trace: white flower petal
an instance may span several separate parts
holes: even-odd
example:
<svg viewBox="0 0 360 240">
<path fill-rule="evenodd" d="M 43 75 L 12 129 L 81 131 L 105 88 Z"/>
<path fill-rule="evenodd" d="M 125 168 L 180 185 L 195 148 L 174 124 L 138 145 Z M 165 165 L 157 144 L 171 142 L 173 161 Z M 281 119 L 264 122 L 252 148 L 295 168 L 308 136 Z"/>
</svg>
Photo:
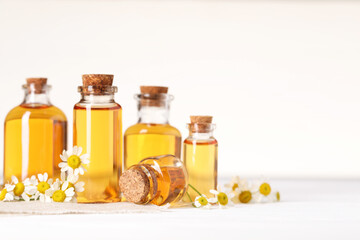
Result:
<svg viewBox="0 0 360 240">
<path fill-rule="evenodd" d="M 85 189 L 82 187 L 75 187 L 75 191 L 79 193 L 83 192 Z"/>
<path fill-rule="evenodd" d="M 86 159 L 80 161 L 84 164 L 89 164 L 90 162 L 90 160 Z"/>
<path fill-rule="evenodd" d="M 66 173 L 65 172 L 61 172 L 61 173 L 60 177 L 61 181 L 66 181 Z"/>
<path fill-rule="evenodd" d="M 42 174 L 38 174 L 38 178 L 40 182 L 44 182 L 43 181 L 44 178 Z"/>
<path fill-rule="evenodd" d="M 30 198 L 25 192 L 21 195 L 22 197 L 26 202 L 30 201 Z"/>
<path fill-rule="evenodd" d="M 78 168 L 79 170 L 80 175 L 84 175 L 84 170 L 85 170 L 83 166 L 81 166 Z"/>
<path fill-rule="evenodd" d="M 11 179 L 13 183 L 13 184 L 17 184 L 19 182 L 16 176 L 12 176 Z"/>
<path fill-rule="evenodd" d="M 65 191 L 68 187 L 69 183 L 66 181 L 62 184 L 61 189 L 63 191 Z"/>
<path fill-rule="evenodd" d="M 74 171 L 74 175 L 78 175 L 79 173 L 79 168 L 76 168 Z"/>
<path fill-rule="evenodd" d="M 62 168 L 67 166 L 68 164 L 65 162 L 60 162 L 58 165 L 58 167 Z"/>
<path fill-rule="evenodd" d="M 77 150 L 77 154 L 75 155 L 80 156 L 83 150 L 81 146 L 79 146 Z"/>
<path fill-rule="evenodd" d="M 11 194 L 7 193 L 5 196 L 5 198 L 7 201 L 11 201 L 14 200 L 14 196 Z"/>
<path fill-rule="evenodd" d="M 220 193 L 218 191 L 214 190 L 210 190 L 209 192 L 215 195 L 218 195 Z"/>
<path fill-rule="evenodd" d="M 82 187 L 86 184 L 85 183 L 81 181 L 82 182 L 78 182 L 74 185 L 77 187 Z"/>
<path fill-rule="evenodd" d="M 214 203 L 214 204 L 218 202 L 218 199 L 216 198 L 211 198 L 207 200 L 209 201 L 207 202 L 213 203 Z"/>
</svg>

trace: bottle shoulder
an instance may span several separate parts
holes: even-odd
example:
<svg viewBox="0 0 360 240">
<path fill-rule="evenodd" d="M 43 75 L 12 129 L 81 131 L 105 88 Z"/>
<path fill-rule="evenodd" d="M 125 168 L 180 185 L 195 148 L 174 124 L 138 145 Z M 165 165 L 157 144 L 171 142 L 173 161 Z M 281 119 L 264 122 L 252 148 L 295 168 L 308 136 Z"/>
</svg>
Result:
<svg viewBox="0 0 360 240">
<path fill-rule="evenodd" d="M 122 109 L 121 105 L 115 102 L 109 103 L 100 104 L 98 103 L 92 103 L 82 102 L 80 101 L 74 105 L 74 110 L 86 110 L 90 108 L 92 110 L 120 110 Z"/>
<path fill-rule="evenodd" d="M 125 135 L 145 134 L 154 134 L 173 135 L 178 137 L 182 137 L 180 131 L 176 128 L 168 124 L 150 124 L 138 123 L 136 124 L 131 126 L 125 131 Z"/>
<path fill-rule="evenodd" d="M 5 119 L 5 121 L 9 121 L 18 119 L 22 119 L 26 114 L 28 115 L 30 119 L 49 119 L 66 122 L 67 120 L 66 116 L 63 111 L 59 109 L 59 108 L 52 105 L 26 105 L 22 104 L 22 105 L 17 106 L 10 110 Z"/>
<path fill-rule="evenodd" d="M 218 141 L 213 137 L 211 137 L 207 139 L 198 138 L 189 136 L 189 137 L 184 140 L 184 144 L 188 144 L 195 145 L 193 144 L 200 145 L 218 145 Z"/>
</svg>

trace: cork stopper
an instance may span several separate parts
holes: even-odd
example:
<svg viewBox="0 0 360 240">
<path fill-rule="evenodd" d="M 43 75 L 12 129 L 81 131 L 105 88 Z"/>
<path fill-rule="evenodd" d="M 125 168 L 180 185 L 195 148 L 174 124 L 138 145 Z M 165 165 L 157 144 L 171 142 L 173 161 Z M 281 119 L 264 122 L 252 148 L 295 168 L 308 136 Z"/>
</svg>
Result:
<svg viewBox="0 0 360 240">
<path fill-rule="evenodd" d="M 140 105 L 143 106 L 151 106 L 160 107 L 165 105 L 164 98 L 165 100 L 164 94 L 167 94 L 168 92 L 168 87 L 160 86 L 140 86 L 141 95 L 140 100 Z"/>
<path fill-rule="evenodd" d="M 141 93 L 144 94 L 167 94 L 168 92 L 168 87 L 158 86 L 140 86 Z"/>
<path fill-rule="evenodd" d="M 93 86 L 112 86 L 113 82 L 113 75 L 99 74 L 84 74 L 82 77 L 84 87 Z"/>
<path fill-rule="evenodd" d="M 82 77 L 83 85 L 80 90 L 80 91 L 86 95 L 93 94 L 98 95 L 105 94 L 111 92 L 113 82 L 114 75 L 100 74 L 84 74 Z"/>
<path fill-rule="evenodd" d="M 213 117 L 211 116 L 190 116 L 191 123 L 190 126 L 191 131 L 194 132 L 205 133 L 210 131 L 212 126 L 212 121 Z"/>
<path fill-rule="evenodd" d="M 199 124 L 203 123 L 204 124 L 211 124 L 212 122 L 213 117 L 211 116 L 190 116 L 191 123 L 194 124 L 194 123 Z"/>
<path fill-rule="evenodd" d="M 135 203 L 139 203 L 143 202 L 145 198 L 146 198 L 150 191 L 150 183 L 148 178 L 144 172 L 139 170 L 134 169 L 130 169 L 130 170 L 124 172 L 120 178 L 120 188 L 122 192 L 127 200 L 127 201 Z"/>
<path fill-rule="evenodd" d="M 44 88 L 47 84 L 47 78 L 27 78 L 26 81 L 26 86 L 29 92 L 41 93 L 44 92 Z"/>
</svg>

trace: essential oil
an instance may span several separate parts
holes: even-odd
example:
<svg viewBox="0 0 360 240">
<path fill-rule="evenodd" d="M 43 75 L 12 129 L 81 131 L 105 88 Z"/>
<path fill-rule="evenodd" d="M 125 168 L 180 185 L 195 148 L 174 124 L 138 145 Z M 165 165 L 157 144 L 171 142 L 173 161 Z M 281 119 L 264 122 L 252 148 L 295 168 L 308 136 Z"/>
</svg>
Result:
<svg viewBox="0 0 360 240">
<path fill-rule="evenodd" d="M 191 122 L 188 126 L 189 132 L 189 137 L 184 142 L 184 162 L 188 172 L 189 178 L 189 183 L 193 186 L 200 192 L 208 197 L 214 197 L 209 192 L 209 190 L 217 188 L 217 173 L 218 151 L 218 142 L 213 136 L 213 131 L 215 126 L 212 122 L 212 116 L 191 116 Z M 193 201 L 198 194 L 190 190 L 189 193 Z M 187 202 L 187 197 L 183 199 Z"/>
<path fill-rule="evenodd" d="M 125 169 L 129 169 L 130 166 L 137 164 L 143 159 L 154 156 L 165 155 L 170 154 L 180 158 L 181 152 L 181 135 L 179 130 L 169 124 L 169 109 L 170 103 L 173 99 L 173 96 L 167 94 L 168 90 L 168 87 L 144 86 L 140 86 L 141 94 L 135 95 L 135 98 L 138 102 L 138 123 L 128 128 L 125 133 L 124 142 L 124 163 Z"/>
<path fill-rule="evenodd" d="M 62 150 L 67 148 L 67 120 L 65 115 L 61 110 L 50 103 L 49 97 L 49 93 L 51 86 L 47 85 L 47 78 L 28 78 L 26 83 L 23 87 L 25 94 L 24 100 L 21 104 L 10 111 L 6 117 L 4 127 L 4 182 L 11 182 L 11 176 L 13 175 L 22 180 L 33 175 L 48 173 L 49 177 L 56 178 L 60 177 L 60 170 L 57 165 L 61 162 L 60 156 Z"/>
<path fill-rule="evenodd" d="M 160 206 L 168 203 L 173 204 L 181 200 L 186 192 L 188 184 L 188 179 L 186 170 L 183 164 L 178 158 L 173 155 L 165 155 L 163 156 L 152 157 L 143 160 L 138 164 L 132 166 L 126 171 L 123 174 L 120 178 L 120 187 L 123 194 L 127 201 L 139 204 L 146 204 L 151 203 Z"/>
<path fill-rule="evenodd" d="M 74 146 L 81 146 L 84 152 L 90 154 L 90 163 L 85 167 L 87 171 L 79 180 L 85 182 L 85 191 L 78 194 L 77 202 L 82 203 L 111 202 L 116 202 L 120 201 L 119 179 L 122 169 L 122 108 L 114 99 L 114 95 L 117 91 L 117 87 L 112 86 L 113 79 L 113 75 L 91 74 L 87 75 L 83 75 L 83 86 L 79 87 L 79 91 L 82 97 L 79 103 L 74 106 L 74 133 L 73 138 Z"/>
</svg>

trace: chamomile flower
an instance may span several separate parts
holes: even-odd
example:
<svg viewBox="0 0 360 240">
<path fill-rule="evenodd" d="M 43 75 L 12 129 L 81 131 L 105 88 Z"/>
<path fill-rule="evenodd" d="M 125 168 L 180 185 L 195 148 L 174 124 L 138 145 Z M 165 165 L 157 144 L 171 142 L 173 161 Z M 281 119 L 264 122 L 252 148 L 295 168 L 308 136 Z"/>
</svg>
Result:
<svg viewBox="0 0 360 240">
<path fill-rule="evenodd" d="M 201 208 L 199 207 L 206 208 L 210 208 L 210 204 L 208 198 L 204 195 L 202 194 L 201 196 L 197 196 L 195 199 L 194 203 L 192 204 L 197 208 Z"/>
<path fill-rule="evenodd" d="M 225 184 L 224 186 L 229 189 L 234 192 L 235 190 L 239 188 L 242 189 L 246 187 L 247 185 L 247 181 L 245 180 L 240 179 L 240 177 L 239 176 L 235 176 L 235 178 L 234 176 L 229 184 Z"/>
<path fill-rule="evenodd" d="M 5 186 L 0 192 L 0 201 L 10 201 L 14 200 L 14 195 L 13 191 L 15 187 L 15 185 L 9 184 L 5 184 Z"/>
<path fill-rule="evenodd" d="M 55 202 L 71 202 L 69 201 L 73 200 L 73 196 L 75 195 L 74 187 L 70 187 L 69 189 L 69 183 L 70 182 L 66 181 L 65 182 L 61 184 L 61 188 L 58 184 L 54 185 L 54 188 L 48 191 L 47 194 L 49 197 L 51 194 L 52 201 Z"/>
<path fill-rule="evenodd" d="M 15 185 L 14 190 L 13 188 L 14 198 L 16 200 L 20 200 L 21 198 L 26 201 L 30 201 L 30 197 L 36 193 L 37 189 L 35 185 L 34 186 L 30 180 L 26 180 L 23 182 L 19 182 L 19 181 L 16 176 L 12 176 L 11 178 L 12 180 L 12 184 Z"/>
<path fill-rule="evenodd" d="M 58 166 L 60 167 L 62 172 L 67 172 L 75 174 L 73 175 L 79 175 L 77 174 L 83 175 L 86 170 L 82 164 L 89 164 L 89 159 L 90 155 L 89 154 L 85 154 L 81 155 L 82 151 L 81 147 L 74 146 L 72 150 L 66 151 L 64 150 L 60 157 L 62 161 Z"/>
<path fill-rule="evenodd" d="M 48 198 L 45 194 L 48 189 L 50 189 L 53 182 L 53 179 L 48 179 L 48 174 L 46 173 L 42 174 L 38 174 L 38 179 L 39 181 L 37 185 L 37 190 L 35 194 L 34 198 L 36 201 L 39 197 L 41 202 L 49 202 L 49 200 Z"/>
<path fill-rule="evenodd" d="M 242 203 L 246 204 L 252 202 L 254 202 L 254 194 L 257 192 L 253 185 L 246 183 L 245 185 L 240 188 L 237 188 L 234 192 L 234 196 L 231 200 L 235 203 Z"/>
<path fill-rule="evenodd" d="M 68 183 L 68 188 L 69 188 L 73 187 L 75 192 L 82 192 L 84 191 L 84 187 L 85 183 L 83 182 L 78 182 L 79 176 L 80 175 L 76 175 L 69 173 L 67 177 L 65 172 L 61 172 L 61 181 L 63 182 L 67 181 Z"/>
<path fill-rule="evenodd" d="M 210 193 L 214 194 L 215 196 L 214 198 L 210 198 L 209 201 L 210 203 L 214 204 L 218 204 L 220 208 L 226 207 L 227 206 L 232 205 L 232 201 L 228 200 L 231 199 L 236 195 L 233 193 L 229 193 L 221 192 L 221 191 L 219 188 L 217 192 L 217 190 L 210 190 Z"/>
<path fill-rule="evenodd" d="M 255 202 L 261 203 L 274 202 L 276 199 L 277 198 L 276 193 L 272 192 L 271 186 L 270 185 L 268 179 L 263 178 L 255 182 L 254 187 L 254 188 L 256 192 L 254 195 L 254 198 Z"/>
</svg>

